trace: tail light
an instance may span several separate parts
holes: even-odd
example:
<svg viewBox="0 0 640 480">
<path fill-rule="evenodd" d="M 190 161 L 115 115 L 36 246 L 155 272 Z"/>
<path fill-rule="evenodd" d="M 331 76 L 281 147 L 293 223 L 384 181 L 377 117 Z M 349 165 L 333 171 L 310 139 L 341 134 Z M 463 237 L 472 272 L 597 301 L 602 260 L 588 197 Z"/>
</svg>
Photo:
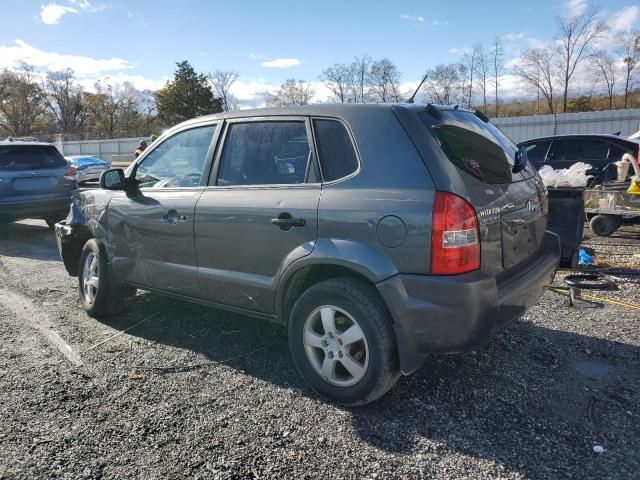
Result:
<svg viewBox="0 0 640 480">
<path fill-rule="evenodd" d="M 70 180 L 76 180 L 76 176 L 78 169 L 77 167 L 73 166 L 68 166 L 65 171 L 64 176 L 65 179 Z"/>
<path fill-rule="evenodd" d="M 458 274 L 480 269 L 480 245 L 478 221 L 473 207 L 461 197 L 451 193 L 437 191 L 435 198 L 432 220 L 431 253 L 431 273 L 441 275 Z"/>
</svg>

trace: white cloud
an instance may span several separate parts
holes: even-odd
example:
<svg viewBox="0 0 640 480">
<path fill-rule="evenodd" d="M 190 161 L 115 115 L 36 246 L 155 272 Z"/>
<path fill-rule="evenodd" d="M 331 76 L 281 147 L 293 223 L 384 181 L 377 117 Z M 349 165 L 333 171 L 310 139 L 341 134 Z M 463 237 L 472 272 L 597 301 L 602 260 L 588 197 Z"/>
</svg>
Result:
<svg viewBox="0 0 640 480">
<path fill-rule="evenodd" d="M 121 73 L 105 76 L 92 76 L 78 77 L 78 83 L 87 91 L 95 91 L 95 83 L 99 81 L 104 84 L 109 84 L 117 88 L 127 82 L 134 86 L 137 90 L 150 90 L 155 91 L 164 87 L 166 82 L 171 79 L 167 76 L 157 79 L 153 79 L 147 78 L 141 75 L 130 75 Z"/>
<path fill-rule="evenodd" d="M 266 68 L 289 68 L 300 65 L 300 60 L 295 58 L 278 58 L 262 62 L 261 65 Z"/>
<path fill-rule="evenodd" d="M 425 21 L 424 17 L 420 16 L 412 16 L 407 14 L 403 14 L 399 16 L 401 17 L 399 18 L 406 20 L 415 21 L 421 23 Z"/>
<path fill-rule="evenodd" d="M 43 23 L 51 25 L 59 23 L 60 19 L 66 14 L 71 13 L 78 13 L 78 10 L 75 8 L 67 6 L 63 6 L 55 3 L 51 3 L 46 5 L 41 6 L 40 17 Z"/>
<path fill-rule="evenodd" d="M 41 7 L 40 17 L 43 23 L 51 25 L 59 23 L 63 16 L 67 14 L 79 14 L 82 12 L 100 12 L 108 7 L 105 5 L 92 6 L 88 0 L 69 0 L 70 5 L 62 5 L 55 3 L 50 3 Z"/>
<path fill-rule="evenodd" d="M 501 39 L 505 42 L 514 42 L 519 41 L 525 38 L 526 34 L 526 32 L 522 31 L 524 32 L 510 32 L 501 36 Z"/>
<path fill-rule="evenodd" d="M 640 7 L 637 5 L 633 5 L 624 8 L 619 11 L 612 14 L 610 18 L 609 23 L 613 31 L 619 32 L 629 30 L 634 26 L 640 15 Z"/>
<path fill-rule="evenodd" d="M 32 46 L 20 39 L 16 39 L 14 45 L 0 45 L 0 68 L 15 68 L 21 63 L 26 63 L 35 67 L 53 70 L 60 70 L 68 68 L 72 68 L 79 77 L 100 75 L 105 73 L 130 69 L 134 67 L 132 63 L 126 60 L 118 58 L 98 59 L 84 56 L 64 54 L 42 50 Z"/>
<path fill-rule="evenodd" d="M 578 16 L 585 12 L 588 6 L 587 0 L 566 0 L 565 2 L 564 9 L 567 15 L 572 16 L 570 17 Z"/>
<path fill-rule="evenodd" d="M 87 0 L 70 0 L 70 2 L 76 5 L 80 8 L 84 10 L 89 9 L 91 6 L 89 1 Z"/>
<path fill-rule="evenodd" d="M 456 55 L 460 55 L 471 52 L 471 48 L 467 47 L 463 47 L 465 48 L 453 48 L 449 49 L 449 53 Z"/>
</svg>

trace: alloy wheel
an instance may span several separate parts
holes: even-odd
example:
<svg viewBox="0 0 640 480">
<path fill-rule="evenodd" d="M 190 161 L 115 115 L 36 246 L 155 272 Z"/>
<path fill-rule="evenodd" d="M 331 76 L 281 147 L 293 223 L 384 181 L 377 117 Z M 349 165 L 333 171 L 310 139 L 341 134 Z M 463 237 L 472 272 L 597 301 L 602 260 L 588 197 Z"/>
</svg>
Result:
<svg viewBox="0 0 640 480">
<path fill-rule="evenodd" d="M 303 339 L 306 355 L 314 370 L 324 379 L 331 384 L 343 387 L 351 386 L 359 382 L 364 376 L 367 370 L 369 362 L 369 350 L 366 338 L 363 331 L 354 318 L 347 311 L 335 306 L 326 305 L 317 308 L 310 314 L 305 323 L 303 333 Z"/>
</svg>

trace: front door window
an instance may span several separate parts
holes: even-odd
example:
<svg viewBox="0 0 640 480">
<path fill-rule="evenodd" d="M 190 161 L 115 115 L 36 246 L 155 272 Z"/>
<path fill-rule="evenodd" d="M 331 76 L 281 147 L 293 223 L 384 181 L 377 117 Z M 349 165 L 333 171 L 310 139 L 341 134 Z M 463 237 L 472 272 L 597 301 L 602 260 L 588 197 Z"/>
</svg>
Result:
<svg viewBox="0 0 640 480">
<path fill-rule="evenodd" d="M 207 155 L 215 130 L 215 125 L 195 128 L 178 133 L 167 139 L 146 156 L 139 165 L 136 172 L 136 180 L 140 189 L 154 189 L 184 187 L 196 187 L 200 184 Z"/>
</svg>

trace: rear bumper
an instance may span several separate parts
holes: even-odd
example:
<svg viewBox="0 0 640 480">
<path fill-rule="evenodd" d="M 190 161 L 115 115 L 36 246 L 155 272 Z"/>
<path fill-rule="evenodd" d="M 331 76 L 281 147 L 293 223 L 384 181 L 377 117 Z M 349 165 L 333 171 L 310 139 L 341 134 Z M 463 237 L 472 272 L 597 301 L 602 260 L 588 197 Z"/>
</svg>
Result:
<svg viewBox="0 0 640 480">
<path fill-rule="evenodd" d="M 45 217 L 51 215 L 55 215 L 68 212 L 71 201 L 70 193 L 63 197 L 59 197 L 36 200 L 28 200 L 17 202 L 4 202 L 0 201 L 0 219 L 13 220 L 17 220 L 25 218 L 32 218 Z"/>
<path fill-rule="evenodd" d="M 560 246 L 558 236 L 546 231 L 543 244 L 536 254 L 521 265 L 504 274 L 494 277 L 480 271 L 454 276 L 397 275 L 379 283 L 377 287 L 389 309 L 394 321 L 394 328 L 399 351 L 401 368 L 404 374 L 414 371 L 429 353 L 452 353 L 472 350 L 485 342 L 495 333 L 519 317 L 541 297 L 544 288 L 553 278 L 560 259 Z"/>
</svg>

